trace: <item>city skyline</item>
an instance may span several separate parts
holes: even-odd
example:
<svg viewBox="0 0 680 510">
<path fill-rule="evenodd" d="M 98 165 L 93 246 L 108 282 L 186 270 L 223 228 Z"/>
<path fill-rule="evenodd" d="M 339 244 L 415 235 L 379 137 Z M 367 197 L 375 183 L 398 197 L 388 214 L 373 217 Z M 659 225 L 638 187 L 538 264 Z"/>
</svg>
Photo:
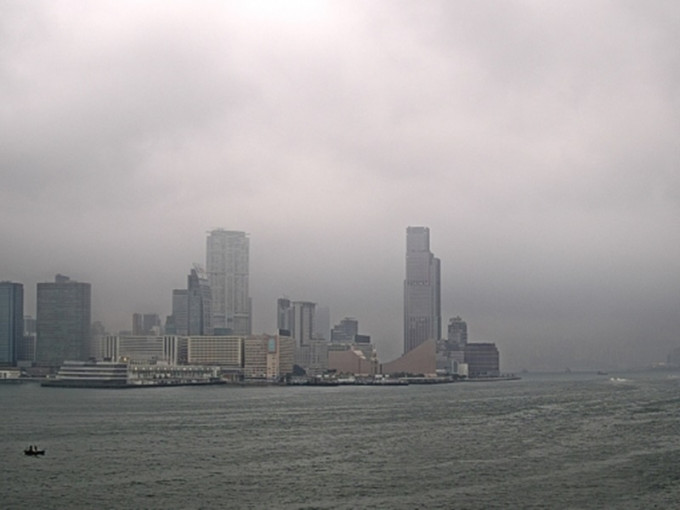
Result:
<svg viewBox="0 0 680 510">
<path fill-rule="evenodd" d="M 416 2 L 301 2 L 279 10 L 272 3 L 242 2 L 158 5 L 135 2 L 120 10 L 107 3 L 21 2 L 10 0 L 4 4 L 0 36 L 6 56 L 0 64 L 1 152 L 0 279 L 23 283 L 26 311 L 35 311 L 36 285 L 62 273 L 92 284 L 92 315 L 112 330 L 129 329 L 133 312 L 169 314 L 173 289 L 184 288 L 191 263 L 205 263 L 206 232 L 220 226 L 251 234 L 249 290 L 254 333 L 275 331 L 274 302 L 283 295 L 329 306 L 333 325 L 345 316 L 356 317 L 385 360 L 399 356 L 403 349 L 404 227 L 427 224 L 433 234 L 431 250 L 441 261 L 441 323 L 459 315 L 468 323 L 471 342 L 496 342 L 507 370 L 644 366 L 661 360 L 680 343 L 680 257 L 678 157 L 679 6 L 669 2 L 636 3 Z"/>
</svg>

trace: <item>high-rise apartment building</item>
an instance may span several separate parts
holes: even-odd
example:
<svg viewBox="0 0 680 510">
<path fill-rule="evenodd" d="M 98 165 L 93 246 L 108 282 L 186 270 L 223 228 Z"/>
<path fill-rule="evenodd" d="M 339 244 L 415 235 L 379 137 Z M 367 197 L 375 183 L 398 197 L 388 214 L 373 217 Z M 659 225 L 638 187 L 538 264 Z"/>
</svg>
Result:
<svg viewBox="0 0 680 510">
<path fill-rule="evenodd" d="M 58 367 L 66 360 L 86 360 L 89 352 L 91 316 L 91 284 L 72 281 L 67 276 L 57 275 L 54 282 L 44 283 L 37 283 L 37 318 L 36 361 L 40 366 Z"/>
<path fill-rule="evenodd" d="M 24 334 L 23 313 L 23 285 L 19 283 L 7 282 L 0 282 L 0 366 L 12 366 L 16 365 L 18 355 L 18 351 L 22 343 Z"/>
<path fill-rule="evenodd" d="M 408 227 L 406 243 L 406 277 L 404 283 L 404 354 L 428 340 L 438 340 L 441 335 L 441 309 L 440 260 L 434 256 L 430 249 L 430 232 L 428 227 Z"/>
<path fill-rule="evenodd" d="M 217 229 L 210 232 L 207 238 L 206 262 L 209 285 L 212 291 L 212 323 L 215 331 L 222 334 L 245 335 L 250 335 L 252 327 L 251 302 L 249 291 L 249 238 L 245 232 Z"/>
</svg>

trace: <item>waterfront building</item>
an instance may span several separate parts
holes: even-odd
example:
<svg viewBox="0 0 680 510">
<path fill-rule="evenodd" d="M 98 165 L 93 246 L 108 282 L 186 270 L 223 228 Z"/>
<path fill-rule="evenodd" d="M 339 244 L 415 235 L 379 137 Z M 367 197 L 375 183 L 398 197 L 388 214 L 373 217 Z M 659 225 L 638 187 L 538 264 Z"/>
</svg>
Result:
<svg viewBox="0 0 680 510">
<path fill-rule="evenodd" d="M 173 335 L 152 336 L 105 335 L 101 338 L 100 349 L 95 358 L 116 361 L 123 360 L 136 363 L 142 363 L 176 365 L 187 364 L 187 338 Z"/>
<path fill-rule="evenodd" d="M 276 381 L 293 372 L 294 348 L 294 339 L 287 337 L 264 335 L 248 337 L 244 339 L 244 356 L 243 375 L 245 379 L 259 379 L 271 381 Z"/>
<path fill-rule="evenodd" d="M 128 368 L 128 380 L 129 386 L 162 386 L 185 385 L 196 385 L 215 384 L 225 382 L 221 379 L 218 367 L 200 366 L 180 365 L 138 364 L 130 364 Z"/>
<path fill-rule="evenodd" d="M 17 362 L 19 349 L 23 341 L 24 333 L 24 312 L 23 307 L 24 297 L 22 284 L 5 281 L 0 283 L 0 366 L 15 366 Z"/>
<path fill-rule="evenodd" d="M 468 366 L 469 378 L 490 377 L 496 377 L 500 375 L 499 356 L 499 351 L 494 343 L 468 343 L 465 347 L 465 362 Z"/>
<path fill-rule="evenodd" d="M 193 365 L 210 365 L 240 371 L 243 366 L 243 337 L 239 336 L 192 336 L 187 338 L 187 363 Z"/>
<path fill-rule="evenodd" d="M 57 275 L 54 282 L 37 283 L 36 362 L 39 366 L 55 368 L 60 367 L 65 360 L 86 360 L 89 353 L 91 314 L 91 287 L 89 283 L 76 282 L 63 275 Z"/>
<path fill-rule="evenodd" d="M 344 343 L 338 342 L 331 342 L 328 347 L 328 369 L 333 370 L 339 373 L 359 375 L 375 375 L 378 371 L 378 366 L 377 353 L 375 348 L 370 342 L 370 337 L 359 335 L 355 336 L 356 341 Z"/>
<path fill-rule="evenodd" d="M 428 227 L 407 227 L 406 256 L 406 277 L 404 283 L 404 354 L 428 340 L 438 340 L 441 336 L 441 317 L 440 260 L 434 256 L 430 249 L 430 232 Z"/>
<path fill-rule="evenodd" d="M 208 233 L 206 256 L 206 265 L 209 285 L 212 291 L 212 322 L 216 332 L 246 336 L 251 334 L 252 324 L 251 310 L 252 306 L 249 291 L 249 237 L 245 232 L 216 229 Z"/>
</svg>

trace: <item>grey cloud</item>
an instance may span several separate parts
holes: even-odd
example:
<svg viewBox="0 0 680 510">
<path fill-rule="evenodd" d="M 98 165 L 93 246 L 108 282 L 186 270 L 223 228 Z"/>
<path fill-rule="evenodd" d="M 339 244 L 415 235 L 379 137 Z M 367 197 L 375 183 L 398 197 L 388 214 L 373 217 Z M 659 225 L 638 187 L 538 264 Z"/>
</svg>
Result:
<svg viewBox="0 0 680 510">
<path fill-rule="evenodd" d="M 399 2 L 309 4 L 319 12 L 256 11 L 247 3 L 133 3 L 3 2 L 0 24 L 0 164 L 2 173 L 0 233 L 14 242 L 2 248 L 0 277 L 24 281 L 30 301 L 34 284 L 61 272 L 93 283 L 96 315 L 112 329 L 128 328 L 131 314 L 142 309 L 168 314 L 171 288 L 183 285 L 191 263 L 204 260 L 205 230 L 219 226 L 251 233 L 251 279 L 257 329 L 272 331 L 274 300 L 282 295 L 329 304 L 334 322 L 349 314 L 358 317 L 362 331 L 375 337 L 383 361 L 400 353 L 405 226 L 419 224 L 431 226 L 433 251 L 443 260 L 443 316 L 464 315 L 475 339 L 497 341 L 512 369 L 527 365 L 554 367 L 569 358 L 576 364 L 641 364 L 660 359 L 677 338 L 678 234 L 678 47 L 678 9 L 673 3 L 611 3 L 529 4 L 521 2 Z"/>
</svg>

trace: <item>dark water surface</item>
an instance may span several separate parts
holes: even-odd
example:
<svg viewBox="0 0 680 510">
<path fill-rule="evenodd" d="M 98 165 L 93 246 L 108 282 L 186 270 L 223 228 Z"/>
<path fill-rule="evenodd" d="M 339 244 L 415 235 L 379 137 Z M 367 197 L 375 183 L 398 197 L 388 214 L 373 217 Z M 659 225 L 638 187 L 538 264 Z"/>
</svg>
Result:
<svg viewBox="0 0 680 510">
<path fill-rule="evenodd" d="M 544 376 L 530 375 L 520 381 L 398 387 L 283 387 L 261 388 L 202 387 L 115 390 L 43 388 L 35 384 L 0 385 L 0 456 L 1 461 L 0 508 L 27 508 L 189 508 L 377 508 L 396 509 L 465 508 L 676 508 L 680 501 L 680 379 L 669 373 L 632 373 L 615 377 L 578 374 Z M 33 442 L 48 451 L 44 458 L 25 457 L 22 449 Z"/>
</svg>

